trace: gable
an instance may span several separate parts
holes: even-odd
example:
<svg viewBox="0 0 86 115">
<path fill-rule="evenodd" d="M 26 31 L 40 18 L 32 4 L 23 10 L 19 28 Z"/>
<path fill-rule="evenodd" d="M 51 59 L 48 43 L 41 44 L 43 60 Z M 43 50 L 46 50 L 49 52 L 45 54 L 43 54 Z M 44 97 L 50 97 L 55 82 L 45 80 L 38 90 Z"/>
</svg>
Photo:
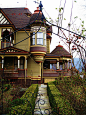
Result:
<svg viewBox="0 0 86 115">
<path fill-rule="evenodd" d="M 0 12 L 0 24 L 10 24 L 10 23 L 7 19 L 3 14 L 4 13 Z"/>
<path fill-rule="evenodd" d="M 7 47 L 2 49 L 0 49 L 0 54 L 4 54 L 2 53 L 9 54 L 29 54 L 29 52 L 24 50 L 19 49 L 12 46 Z"/>
</svg>

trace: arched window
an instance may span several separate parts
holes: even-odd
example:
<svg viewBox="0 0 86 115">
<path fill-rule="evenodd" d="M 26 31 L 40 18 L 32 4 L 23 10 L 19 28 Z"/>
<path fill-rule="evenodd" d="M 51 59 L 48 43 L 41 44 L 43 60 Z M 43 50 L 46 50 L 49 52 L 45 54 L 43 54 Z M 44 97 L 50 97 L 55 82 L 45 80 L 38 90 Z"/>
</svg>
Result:
<svg viewBox="0 0 86 115">
<path fill-rule="evenodd" d="M 3 33 L 2 37 L 3 37 L 3 40 L 2 40 L 3 42 L 9 42 L 10 41 L 10 36 L 7 37 L 6 36 L 9 35 L 9 31 L 6 30 Z M 6 37 L 6 38 L 5 38 Z"/>
<path fill-rule="evenodd" d="M 14 39 L 14 35 L 13 34 L 9 35 L 11 30 L 9 31 L 6 29 L 2 34 L 2 43 L 1 48 L 3 48 L 8 47 L 12 45 Z"/>
</svg>

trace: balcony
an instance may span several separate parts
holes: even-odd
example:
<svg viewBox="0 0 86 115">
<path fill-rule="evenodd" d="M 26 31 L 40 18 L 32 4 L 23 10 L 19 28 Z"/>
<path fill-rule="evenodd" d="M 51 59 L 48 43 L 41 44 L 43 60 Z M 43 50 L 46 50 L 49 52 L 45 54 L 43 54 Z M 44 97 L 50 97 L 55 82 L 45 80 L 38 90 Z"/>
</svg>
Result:
<svg viewBox="0 0 86 115">
<path fill-rule="evenodd" d="M 13 45 L 9 42 L 1 42 L 1 47 L 2 49 L 8 47 Z"/>
</svg>

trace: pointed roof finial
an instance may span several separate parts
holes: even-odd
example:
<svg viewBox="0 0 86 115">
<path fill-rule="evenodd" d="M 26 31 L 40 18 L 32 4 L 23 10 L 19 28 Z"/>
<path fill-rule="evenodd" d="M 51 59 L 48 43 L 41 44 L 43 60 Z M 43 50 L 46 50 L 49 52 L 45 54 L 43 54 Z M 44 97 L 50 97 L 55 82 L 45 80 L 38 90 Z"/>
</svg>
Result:
<svg viewBox="0 0 86 115">
<path fill-rule="evenodd" d="M 26 9 L 27 7 L 27 0 L 26 1 Z"/>
<path fill-rule="evenodd" d="M 60 46 L 60 42 L 59 40 L 59 44 Z"/>
</svg>

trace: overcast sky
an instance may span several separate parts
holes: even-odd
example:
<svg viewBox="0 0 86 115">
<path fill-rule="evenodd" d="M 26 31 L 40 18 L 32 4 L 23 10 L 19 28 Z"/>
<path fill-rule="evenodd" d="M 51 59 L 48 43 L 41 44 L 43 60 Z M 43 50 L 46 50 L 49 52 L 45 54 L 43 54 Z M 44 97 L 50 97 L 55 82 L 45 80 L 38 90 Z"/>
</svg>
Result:
<svg viewBox="0 0 86 115">
<path fill-rule="evenodd" d="M 79 27 L 80 23 L 80 19 L 79 21 L 80 18 L 85 21 L 86 17 L 85 10 L 86 0 L 41 0 L 43 5 L 44 10 L 43 10 L 45 17 L 49 18 L 49 16 L 55 21 L 58 17 L 58 11 L 59 7 L 60 7 L 64 8 L 63 19 L 67 19 L 65 20 L 63 20 L 62 25 L 62 27 L 69 29 L 67 28 L 68 24 L 68 23 L 72 23 L 74 21 L 74 17 L 78 16 L 79 17 L 74 23 L 76 24 L 75 27 L 73 23 L 73 27 L 75 28 Z M 38 5 L 34 2 L 32 1 L 35 1 L 35 0 L 1 0 L 0 3 L 0 7 L 8 8 L 11 7 L 25 7 L 27 6 L 32 13 L 33 13 L 36 8 Z M 59 43 L 60 40 L 61 43 L 60 44 L 65 46 L 64 47 L 64 48 L 68 49 L 68 47 L 66 47 L 67 45 L 59 39 L 59 37 L 55 35 L 52 35 L 52 40 L 50 50 L 52 51 Z M 57 33 L 58 29 L 59 28 L 53 28 L 53 31 Z M 36 0 L 38 3 L 39 1 L 40 0 Z M 68 34 L 68 32 L 64 32 L 67 34 Z M 72 13 L 71 11 L 72 8 Z M 77 2 L 74 2 L 75 1 Z M 55 9 L 56 8 L 58 9 Z M 86 23 L 85 24 L 86 26 Z"/>
</svg>

